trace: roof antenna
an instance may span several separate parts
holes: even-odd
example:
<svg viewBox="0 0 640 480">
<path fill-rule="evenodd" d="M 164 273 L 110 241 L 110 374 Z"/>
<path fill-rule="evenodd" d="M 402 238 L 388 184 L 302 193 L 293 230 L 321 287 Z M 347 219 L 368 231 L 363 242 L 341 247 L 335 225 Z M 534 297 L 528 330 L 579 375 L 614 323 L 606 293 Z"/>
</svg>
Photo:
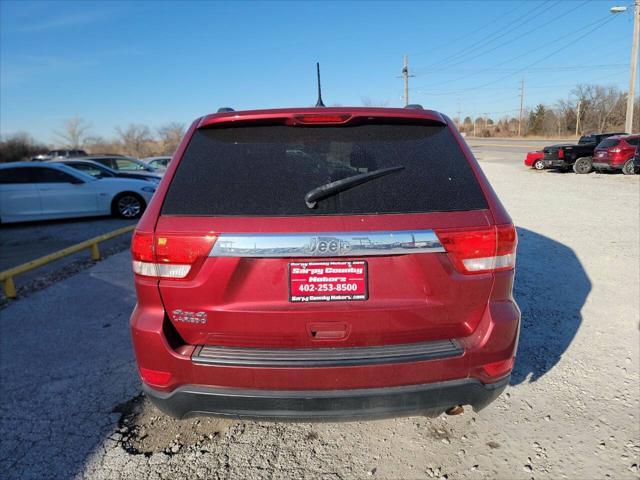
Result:
<svg viewBox="0 0 640 480">
<path fill-rule="evenodd" d="M 317 69 L 317 75 L 318 95 L 318 99 L 316 104 L 315 107 L 325 107 L 325 106 L 322 100 L 321 93 L 320 72 L 319 62 L 316 63 Z"/>
</svg>

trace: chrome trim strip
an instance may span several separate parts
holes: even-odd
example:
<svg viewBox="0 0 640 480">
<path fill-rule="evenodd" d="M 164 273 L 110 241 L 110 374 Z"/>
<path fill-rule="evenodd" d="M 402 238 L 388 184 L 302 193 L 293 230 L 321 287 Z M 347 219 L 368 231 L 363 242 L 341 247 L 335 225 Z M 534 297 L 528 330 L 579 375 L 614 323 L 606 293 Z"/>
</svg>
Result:
<svg viewBox="0 0 640 480">
<path fill-rule="evenodd" d="M 343 232 L 330 232 L 287 234 L 221 234 L 209 254 L 210 257 L 264 257 L 268 258 L 289 257 L 315 257 L 370 256 L 444 252 L 445 250 L 433 230 L 409 230 L 405 231 Z"/>
<path fill-rule="evenodd" d="M 192 356 L 192 362 L 200 364 L 230 366 L 239 366 L 297 368 L 331 366 L 345 366 L 401 363 L 422 361 L 460 356 L 465 352 L 455 339 L 443 340 L 409 344 L 398 344 L 368 347 L 293 349 L 268 349 L 210 346 L 198 346 Z"/>
</svg>

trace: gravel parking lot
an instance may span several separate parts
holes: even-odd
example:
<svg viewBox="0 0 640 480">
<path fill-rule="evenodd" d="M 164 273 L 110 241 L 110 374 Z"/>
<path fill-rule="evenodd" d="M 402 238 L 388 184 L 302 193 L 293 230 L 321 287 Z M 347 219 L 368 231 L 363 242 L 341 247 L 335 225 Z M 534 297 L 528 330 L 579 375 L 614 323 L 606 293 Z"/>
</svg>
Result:
<svg viewBox="0 0 640 480">
<path fill-rule="evenodd" d="M 202 418 L 177 421 L 162 415 L 141 396 L 129 339 L 128 318 L 135 301 L 127 253 L 116 254 L 93 267 L 0 310 L 0 470 L 2 478 L 103 478 L 107 479 L 168 478 L 308 478 L 339 479 L 364 478 L 518 479 L 543 478 L 640 478 L 640 176 L 563 174 L 528 170 L 521 165 L 524 148 L 477 147 L 482 166 L 519 228 L 519 241 L 516 295 L 523 314 L 520 346 L 511 385 L 497 401 L 479 414 L 467 410 L 463 415 L 433 419 L 418 417 L 366 422 L 301 424 L 237 421 Z"/>
</svg>

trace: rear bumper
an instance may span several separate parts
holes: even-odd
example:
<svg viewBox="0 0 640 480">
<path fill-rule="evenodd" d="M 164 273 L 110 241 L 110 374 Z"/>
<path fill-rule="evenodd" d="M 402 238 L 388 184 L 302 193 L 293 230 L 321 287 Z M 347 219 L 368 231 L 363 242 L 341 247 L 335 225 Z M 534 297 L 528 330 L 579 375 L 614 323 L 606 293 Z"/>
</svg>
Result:
<svg viewBox="0 0 640 480">
<path fill-rule="evenodd" d="M 545 159 L 544 162 L 546 168 L 557 168 L 562 169 L 571 167 L 573 163 L 570 163 L 564 160 L 560 159 Z"/>
<path fill-rule="evenodd" d="M 623 164 L 612 164 L 604 162 L 593 162 L 592 165 L 594 169 L 601 170 L 621 170 L 623 166 Z"/>
<path fill-rule="evenodd" d="M 420 385 L 380 388 L 344 390 L 286 391 L 271 391 L 205 387 L 188 385 L 180 387 L 169 393 L 162 392 L 143 384 L 144 392 L 158 408 L 169 415 L 179 418 L 200 415 L 246 418 L 304 420 L 345 420 L 392 417 L 424 414 L 437 415 L 455 405 L 471 405 L 477 412 L 497 398 L 506 387 L 509 381 L 507 377 L 495 383 L 485 384 L 475 379 L 460 379 Z"/>
</svg>

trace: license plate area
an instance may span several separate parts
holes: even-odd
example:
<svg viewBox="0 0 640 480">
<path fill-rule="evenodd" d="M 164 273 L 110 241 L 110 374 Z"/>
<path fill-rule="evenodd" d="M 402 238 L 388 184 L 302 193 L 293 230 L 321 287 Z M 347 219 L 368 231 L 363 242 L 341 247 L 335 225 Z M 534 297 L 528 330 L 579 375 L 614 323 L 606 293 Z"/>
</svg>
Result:
<svg viewBox="0 0 640 480">
<path fill-rule="evenodd" d="M 357 260 L 359 261 L 329 261 L 295 262 L 289 263 L 289 302 L 350 301 L 362 301 L 368 299 L 368 282 L 367 261 Z"/>
</svg>

